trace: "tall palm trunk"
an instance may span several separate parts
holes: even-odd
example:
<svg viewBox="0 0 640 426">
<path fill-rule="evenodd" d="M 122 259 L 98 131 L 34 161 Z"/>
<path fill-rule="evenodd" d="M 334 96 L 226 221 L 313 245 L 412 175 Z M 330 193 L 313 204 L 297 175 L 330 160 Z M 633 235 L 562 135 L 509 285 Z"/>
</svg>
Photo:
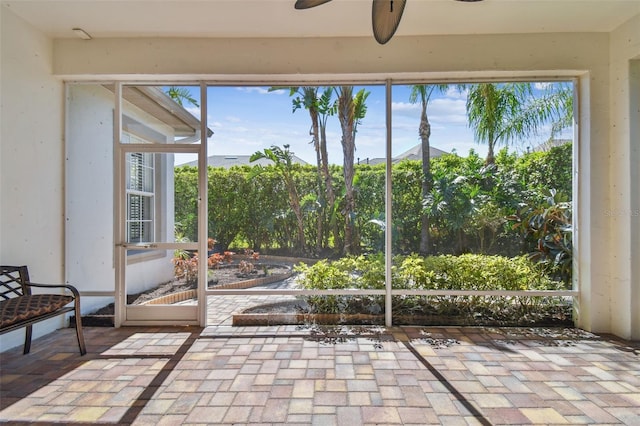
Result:
<svg viewBox="0 0 640 426">
<path fill-rule="evenodd" d="M 317 110 L 313 108 L 309 108 L 309 112 L 312 124 L 312 130 L 313 144 L 316 152 L 317 170 L 318 197 L 323 198 L 323 186 L 322 182 L 324 173 L 323 168 L 323 164 L 320 146 L 319 127 L 319 118 Z M 322 246 L 324 238 L 324 225 L 325 207 L 324 203 L 320 203 L 323 207 L 318 211 L 317 224 L 316 249 L 319 253 L 322 249 Z"/>
<path fill-rule="evenodd" d="M 351 254 L 355 251 L 353 245 L 354 233 L 353 215 L 355 208 L 355 204 L 353 186 L 354 175 L 355 139 L 355 131 L 354 133 L 355 120 L 353 96 L 353 88 L 349 86 L 341 86 L 338 101 L 338 115 L 341 126 L 342 134 L 343 162 L 343 171 L 345 183 L 345 204 L 344 208 L 345 226 L 343 250 L 344 254 Z"/>
<path fill-rule="evenodd" d="M 426 113 L 427 103 L 425 100 L 422 104 L 421 120 L 419 130 L 422 146 L 422 169 L 423 173 L 422 184 L 422 198 L 424 201 L 431 191 L 432 185 L 432 178 L 430 169 L 430 141 L 431 127 Z M 427 255 L 429 251 L 429 216 L 424 210 L 421 217 L 421 233 L 420 246 L 419 250 L 422 255 Z"/>
<path fill-rule="evenodd" d="M 430 194 L 433 186 L 430 163 L 430 144 L 431 126 L 428 119 L 427 108 L 430 98 L 435 90 L 442 92 L 448 89 L 448 85 L 444 84 L 436 85 L 413 85 L 409 99 L 411 103 L 420 102 L 421 106 L 420 124 L 418 130 L 419 136 L 421 140 L 422 156 L 422 200 L 425 201 Z M 421 215 L 421 234 L 419 252 L 423 255 L 427 255 L 429 251 L 430 239 L 430 227 L 429 214 L 424 208 Z"/>
<path fill-rule="evenodd" d="M 344 134 L 342 140 L 344 160 L 343 163 L 343 170 L 345 182 L 345 204 L 344 209 L 345 223 L 344 246 L 344 254 L 350 254 L 354 253 L 354 249 L 353 245 L 354 239 L 354 228 L 353 217 L 355 210 L 355 201 L 353 183 L 355 173 L 354 166 L 354 156 L 355 146 L 353 138 L 349 131 L 353 127 L 346 124 L 342 130 L 350 133 Z"/>
<path fill-rule="evenodd" d="M 336 248 L 341 246 L 341 240 L 339 231 L 334 212 L 335 210 L 336 198 L 333 186 L 333 180 L 330 172 L 327 147 L 326 130 L 326 122 L 320 126 L 320 143 L 321 165 L 323 177 L 325 185 L 326 197 L 327 201 L 326 212 L 329 217 L 329 224 Z"/>
</svg>

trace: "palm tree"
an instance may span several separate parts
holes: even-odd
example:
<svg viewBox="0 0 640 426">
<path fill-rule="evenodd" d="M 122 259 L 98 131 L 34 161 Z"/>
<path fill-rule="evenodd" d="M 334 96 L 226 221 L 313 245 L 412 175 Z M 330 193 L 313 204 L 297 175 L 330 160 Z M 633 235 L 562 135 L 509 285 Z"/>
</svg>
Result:
<svg viewBox="0 0 640 426">
<path fill-rule="evenodd" d="M 432 178 L 430 168 L 430 144 L 431 126 L 428 119 L 427 108 L 430 98 L 434 91 L 443 91 L 447 89 L 449 85 L 441 84 L 439 85 L 416 85 L 412 86 L 409 100 L 412 103 L 420 102 L 421 106 L 420 124 L 418 131 L 421 142 L 422 156 L 422 169 L 423 173 L 422 184 L 422 199 L 424 199 L 430 194 L 432 186 Z M 419 251 L 423 255 L 428 254 L 429 248 L 429 216 L 427 212 L 423 212 L 421 218 L 421 235 Z"/>
<path fill-rule="evenodd" d="M 322 214 L 318 215 L 317 234 L 317 241 L 316 248 L 321 251 L 324 238 L 324 232 L 323 225 L 326 212 L 333 212 L 335 203 L 335 196 L 332 179 L 329 170 L 329 165 L 326 136 L 327 118 L 335 113 L 335 102 L 331 101 L 333 88 L 329 87 L 323 88 L 322 93 L 318 97 L 318 87 L 290 87 L 290 96 L 298 95 L 293 100 L 293 112 L 303 107 L 308 111 L 311 121 L 311 128 L 310 132 L 316 153 L 319 188 L 319 196 L 321 200 Z M 338 236 L 337 225 L 333 219 L 333 234 L 336 241 Z M 323 198 L 326 192 L 326 202 Z"/>
<path fill-rule="evenodd" d="M 184 101 L 189 103 L 196 107 L 199 107 L 198 101 L 192 96 L 188 88 L 184 87 L 172 86 L 166 89 L 166 94 L 170 97 L 177 103 L 184 108 Z"/>
<path fill-rule="evenodd" d="M 486 159 L 486 164 L 493 164 L 495 160 L 494 151 L 496 146 L 500 144 L 506 145 L 526 138 L 536 134 L 542 125 L 550 121 L 562 127 L 568 113 L 565 109 L 568 104 L 566 90 L 553 91 L 541 97 L 535 97 L 533 93 L 533 83 L 479 83 L 468 85 L 461 85 L 461 89 L 468 89 L 468 96 L 466 106 L 469 123 L 474 132 L 475 140 L 488 144 L 488 151 Z"/>
<path fill-rule="evenodd" d="M 289 97 L 297 96 L 292 100 L 293 108 L 293 112 L 301 108 L 305 108 L 308 112 L 311 120 L 311 127 L 310 134 L 312 137 L 312 142 L 316 153 L 318 190 L 318 197 L 321 198 L 323 190 L 322 185 L 322 160 L 320 151 L 319 134 L 319 115 L 317 105 L 317 94 L 318 88 L 313 86 L 307 86 L 303 87 L 290 87 Z M 323 224 L 324 222 L 322 214 L 318 214 L 317 223 L 316 248 L 319 252 L 322 248 L 323 234 Z"/>
<path fill-rule="evenodd" d="M 302 211 L 293 174 L 293 161 L 292 163 L 293 154 L 289 149 L 289 145 L 284 145 L 283 148 L 276 146 L 271 146 L 271 148 L 266 148 L 262 151 L 255 152 L 250 158 L 251 162 L 264 158 L 272 161 L 275 169 L 282 177 L 289 196 L 289 202 L 297 221 L 297 249 L 302 253 L 306 253 L 306 247 L 304 235 L 304 225 Z M 253 167 L 249 175 L 250 179 L 265 170 L 262 166 L 258 165 Z"/>
<path fill-rule="evenodd" d="M 322 174 L 325 185 L 327 202 L 326 211 L 329 216 L 331 229 L 333 234 L 335 247 L 340 247 L 340 235 L 335 213 L 336 197 L 333 185 L 333 181 L 329 167 L 326 130 L 328 117 L 335 115 L 337 108 L 337 103 L 332 101 L 333 87 L 325 87 L 318 99 L 319 125 L 320 137 L 319 142 L 319 146 L 321 158 Z"/>
<path fill-rule="evenodd" d="M 572 126 L 574 121 L 573 108 L 573 98 L 574 100 L 573 86 L 569 83 L 560 83 L 554 86 L 550 86 L 550 90 L 547 96 L 554 99 L 561 111 L 559 116 L 553 122 L 550 136 L 550 140 L 563 130 Z"/>
<path fill-rule="evenodd" d="M 341 86 L 335 89 L 338 98 L 337 103 L 337 110 L 342 132 L 343 164 L 343 171 L 345 183 L 345 205 L 344 209 L 345 219 L 345 229 L 343 250 L 345 254 L 353 254 L 357 251 L 354 245 L 354 233 L 355 233 L 353 216 L 355 211 L 355 202 L 353 184 L 355 172 L 354 168 L 355 140 L 358 125 L 366 114 L 366 106 L 365 101 L 370 93 L 363 88 L 353 96 L 353 86 Z"/>
</svg>

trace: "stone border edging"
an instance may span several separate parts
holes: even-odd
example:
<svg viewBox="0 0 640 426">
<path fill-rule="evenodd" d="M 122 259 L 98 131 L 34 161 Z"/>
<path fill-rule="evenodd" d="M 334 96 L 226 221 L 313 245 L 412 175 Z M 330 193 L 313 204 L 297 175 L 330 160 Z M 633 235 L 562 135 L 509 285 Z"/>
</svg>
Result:
<svg viewBox="0 0 640 426">
<path fill-rule="evenodd" d="M 250 279 L 243 281 L 213 286 L 208 290 L 225 289 L 239 289 L 248 288 L 261 285 L 268 284 L 284 280 L 289 278 L 293 275 L 293 271 L 291 270 L 284 274 L 276 274 L 258 278 Z"/>
<path fill-rule="evenodd" d="M 180 302 L 191 299 L 197 298 L 197 290 L 194 289 L 170 294 L 140 303 L 140 305 L 145 305 L 168 304 L 172 304 Z"/>
<path fill-rule="evenodd" d="M 293 272 L 291 269 L 288 273 L 282 274 L 276 274 L 258 278 L 251 279 L 215 286 L 208 290 L 225 289 L 244 289 L 285 280 L 293 276 Z M 141 305 L 169 304 L 173 304 L 187 300 L 197 298 L 197 290 L 194 289 L 166 295 L 141 303 Z"/>
<path fill-rule="evenodd" d="M 348 324 L 355 324 L 378 325 L 384 324 L 384 315 L 364 314 L 322 314 L 300 313 L 237 313 L 232 315 L 232 326 L 255 326 L 278 325 L 302 325 L 311 323 L 325 325 Z"/>
</svg>

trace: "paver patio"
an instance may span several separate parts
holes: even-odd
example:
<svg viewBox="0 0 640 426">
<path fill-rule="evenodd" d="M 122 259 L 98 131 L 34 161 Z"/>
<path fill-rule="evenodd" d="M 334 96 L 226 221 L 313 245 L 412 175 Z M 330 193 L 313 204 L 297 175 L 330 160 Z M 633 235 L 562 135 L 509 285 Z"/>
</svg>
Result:
<svg viewBox="0 0 640 426">
<path fill-rule="evenodd" d="M 0 421 L 16 424 L 198 424 L 259 425 L 294 424 L 312 425 L 473 424 L 640 424 L 640 345 L 572 329 L 526 329 L 407 327 L 385 329 L 362 327 L 325 328 L 286 326 L 262 327 L 234 327 L 224 325 L 205 327 L 160 327 L 86 328 L 88 355 L 79 356 L 72 329 L 63 329 L 33 342 L 32 354 L 22 355 L 19 347 L 2 354 Z"/>
</svg>

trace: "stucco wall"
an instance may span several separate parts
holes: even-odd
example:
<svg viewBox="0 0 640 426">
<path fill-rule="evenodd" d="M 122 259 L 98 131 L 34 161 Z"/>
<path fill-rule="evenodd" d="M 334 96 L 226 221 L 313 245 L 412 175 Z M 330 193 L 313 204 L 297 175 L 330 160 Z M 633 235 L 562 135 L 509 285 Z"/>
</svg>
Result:
<svg viewBox="0 0 640 426">
<path fill-rule="evenodd" d="M 66 206 L 67 279 L 85 291 L 115 293 L 114 227 L 114 175 L 113 120 L 115 95 L 101 84 L 80 84 L 68 84 L 67 97 L 66 175 L 68 194 Z M 129 262 L 127 269 L 127 294 L 136 294 L 173 278 L 173 269 L 170 256 L 166 253 L 163 257 Z M 124 101 L 123 113 L 139 125 L 152 130 L 161 137 L 162 141 L 173 140 L 173 130 L 138 108 Z M 173 174 L 165 176 L 156 183 L 164 192 L 160 199 L 173 212 Z M 102 297 L 84 297 L 83 312 L 89 312 L 114 301 L 114 296 L 107 301 Z M 165 219 L 158 241 L 164 241 L 168 238 L 173 238 L 173 217 Z M 161 155 L 163 173 L 172 171 L 173 155 Z"/>
<path fill-rule="evenodd" d="M 114 99 L 113 94 L 100 85 L 91 84 L 69 85 L 67 92 L 66 143 L 66 186 L 68 194 L 65 207 L 66 266 L 67 281 L 81 286 L 83 291 L 92 291 L 113 292 L 115 282 L 113 244 L 114 227 L 113 210 L 113 121 Z M 112 296 L 108 299 L 92 297 L 84 297 L 83 302 L 83 311 L 90 312 L 115 300 Z"/>
<path fill-rule="evenodd" d="M 639 110 L 640 96 L 640 16 L 619 28 L 611 34 L 610 64 L 611 68 L 610 155 L 611 162 L 610 175 L 610 204 L 604 213 L 610 220 L 611 232 L 610 236 L 611 258 L 611 306 L 612 312 L 611 331 L 616 334 L 628 338 L 640 339 L 640 278 L 638 266 L 640 258 L 640 185 L 639 173 L 640 161 L 640 135 L 639 128 L 640 114 Z"/>
<path fill-rule="evenodd" d="M 0 169 L 2 177 L 0 183 L 0 263 L 9 265 L 18 264 L 28 264 L 32 282 L 64 283 L 64 241 L 63 226 L 64 180 L 63 118 L 64 106 L 63 83 L 52 75 L 53 43 L 2 6 L 1 11 L 1 83 L 2 103 L 0 145 Z M 34 326 L 34 338 L 64 325 L 60 317 Z M 25 331 L 17 331 L 0 336 L 0 349 L 20 344 Z"/>
</svg>

